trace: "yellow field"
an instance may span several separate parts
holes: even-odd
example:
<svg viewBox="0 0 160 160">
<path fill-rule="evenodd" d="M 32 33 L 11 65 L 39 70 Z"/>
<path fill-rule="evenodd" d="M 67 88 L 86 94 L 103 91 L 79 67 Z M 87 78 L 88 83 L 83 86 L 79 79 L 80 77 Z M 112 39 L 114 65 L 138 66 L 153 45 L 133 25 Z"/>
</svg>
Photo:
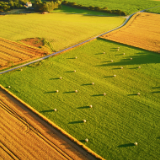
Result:
<svg viewBox="0 0 160 160">
<path fill-rule="evenodd" d="M 133 46 L 147 50 L 156 52 L 160 53 L 160 16 L 159 14 L 147 13 L 138 13 L 134 15 L 125 26 L 117 30 L 105 35 L 101 36 L 101 38 L 102 38 L 114 41 L 125 44 Z"/>
<path fill-rule="evenodd" d="M 41 50 L 34 48 L 29 47 L 25 45 L 10 41 L 6 39 L 0 38 L 0 70 L 11 66 L 14 65 L 21 63 L 37 58 L 46 54 L 43 50 Z"/>
</svg>

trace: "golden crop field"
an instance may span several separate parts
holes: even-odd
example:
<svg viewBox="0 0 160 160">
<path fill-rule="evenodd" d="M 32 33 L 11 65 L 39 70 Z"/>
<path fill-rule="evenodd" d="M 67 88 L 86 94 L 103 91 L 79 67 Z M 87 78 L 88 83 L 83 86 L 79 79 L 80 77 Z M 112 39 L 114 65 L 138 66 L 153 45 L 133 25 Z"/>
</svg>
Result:
<svg viewBox="0 0 160 160">
<path fill-rule="evenodd" d="M 11 41 L 6 39 L 0 38 L 0 70 L 9 67 L 34 59 L 42 56 L 46 54 L 43 50 L 41 50 L 34 48 L 18 43 Z"/>
<path fill-rule="evenodd" d="M 125 26 L 108 34 L 101 36 L 101 38 L 102 38 L 114 41 L 125 44 L 140 48 L 147 50 L 156 52 L 160 53 L 160 20 L 160 16 L 159 14 L 147 13 L 143 12 L 145 13 L 138 13 L 133 16 Z"/>
</svg>

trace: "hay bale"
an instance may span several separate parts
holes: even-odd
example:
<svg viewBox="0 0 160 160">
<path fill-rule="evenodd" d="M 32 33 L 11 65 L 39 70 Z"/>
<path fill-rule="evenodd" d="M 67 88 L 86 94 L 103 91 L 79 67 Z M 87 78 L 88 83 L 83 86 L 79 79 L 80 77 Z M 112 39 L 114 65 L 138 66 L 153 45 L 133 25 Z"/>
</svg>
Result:
<svg viewBox="0 0 160 160">
<path fill-rule="evenodd" d="M 83 122 L 86 123 L 86 120 L 84 118 Z"/>
<path fill-rule="evenodd" d="M 106 93 L 103 93 L 104 96 L 106 96 Z"/>
<path fill-rule="evenodd" d="M 59 79 L 62 79 L 62 77 L 59 77 Z"/>
<path fill-rule="evenodd" d="M 113 62 L 113 60 L 110 61 Z"/>
<path fill-rule="evenodd" d="M 10 88 L 10 86 L 7 87 Z"/>
<path fill-rule="evenodd" d="M 58 91 L 60 90 L 56 90 L 56 93 L 60 92 Z"/>
<path fill-rule="evenodd" d="M 94 82 L 92 82 L 92 85 L 94 85 Z"/>
<path fill-rule="evenodd" d="M 141 66 L 137 67 L 140 68 L 141 68 Z"/>
<path fill-rule="evenodd" d="M 123 69 L 123 67 L 120 68 Z"/>
<path fill-rule="evenodd" d="M 90 105 L 88 106 L 91 108 L 94 106 Z"/>
<path fill-rule="evenodd" d="M 116 77 L 116 75 L 113 75 L 113 77 Z"/>
<path fill-rule="evenodd" d="M 55 107 L 54 111 L 56 112 L 57 110 Z"/>
<path fill-rule="evenodd" d="M 76 70 L 73 71 L 76 72 Z"/>
<path fill-rule="evenodd" d="M 125 55 L 125 53 L 122 54 Z"/>
<path fill-rule="evenodd" d="M 138 142 L 134 142 L 134 145 L 137 146 L 138 144 Z"/>
<path fill-rule="evenodd" d="M 86 142 L 90 141 L 86 138 L 85 141 Z"/>
<path fill-rule="evenodd" d="M 75 90 L 75 93 L 78 93 L 78 90 Z"/>
<path fill-rule="evenodd" d="M 136 94 L 140 96 L 140 93 L 138 93 Z"/>
<path fill-rule="evenodd" d="M 129 59 L 132 60 L 132 58 Z"/>
</svg>

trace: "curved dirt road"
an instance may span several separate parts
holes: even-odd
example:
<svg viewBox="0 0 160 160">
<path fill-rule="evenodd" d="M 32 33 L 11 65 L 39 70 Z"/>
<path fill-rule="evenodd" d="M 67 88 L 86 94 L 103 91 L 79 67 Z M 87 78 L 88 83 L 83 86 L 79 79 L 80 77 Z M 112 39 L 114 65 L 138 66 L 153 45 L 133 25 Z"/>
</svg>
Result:
<svg viewBox="0 0 160 160">
<path fill-rule="evenodd" d="M 76 144 L 49 124 L 27 108 L 21 103 L 1 88 L 0 89 L 0 146 L 0 158 L 9 160 L 10 159 L 37 159 L 42 160 L 40 159 L 61 160 L 71 159 L 82 160 L 89 160 L 87 159 L 93 160 L 97 158 L 90 154 L 85 150 Z"/>
</svg>

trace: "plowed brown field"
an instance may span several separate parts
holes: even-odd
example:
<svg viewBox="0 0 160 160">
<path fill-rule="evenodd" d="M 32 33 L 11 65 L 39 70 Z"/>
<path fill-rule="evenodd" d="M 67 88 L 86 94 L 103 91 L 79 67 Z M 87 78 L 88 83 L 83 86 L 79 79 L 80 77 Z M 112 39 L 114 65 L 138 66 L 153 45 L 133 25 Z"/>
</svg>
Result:
<svg viewBox="0 0 160 160">
<path fill-rule="evenodd" d="M 24 159 L 22 160 L 36 159 L 40 160 L 43 159 L 54 160 L 73 159 L 80 160 L 97 159 L 86 151 L 82 148 L 73 142 L 38 116 L 27 108 L 24 105 L 9 94 L 0 87 L 0 159 L 7 159 L 5 160 L 14 159 Z"/>
<path fill-rule="evenodd" d="M 108 34 L 101 36 L 101 38 L 102 38 L 114 41 L 125 44 L 140 48 L 147 50 L 156 52 L 160 53 L 160 14 L 147 13 L 143 12 L 144 13 L 138 13 L 133 16 L 125 26 Z"/>
<path fill-rule="evenodd" d="M 12 41 L 10 41 L 6 39 L 0 38 L 0 70 L 15 65 L 29 61 L 42 56 L 48 53 L 45 52 L 45 51 L 27 46 L 27 45 L 20 44 Z"/>
</svg>

